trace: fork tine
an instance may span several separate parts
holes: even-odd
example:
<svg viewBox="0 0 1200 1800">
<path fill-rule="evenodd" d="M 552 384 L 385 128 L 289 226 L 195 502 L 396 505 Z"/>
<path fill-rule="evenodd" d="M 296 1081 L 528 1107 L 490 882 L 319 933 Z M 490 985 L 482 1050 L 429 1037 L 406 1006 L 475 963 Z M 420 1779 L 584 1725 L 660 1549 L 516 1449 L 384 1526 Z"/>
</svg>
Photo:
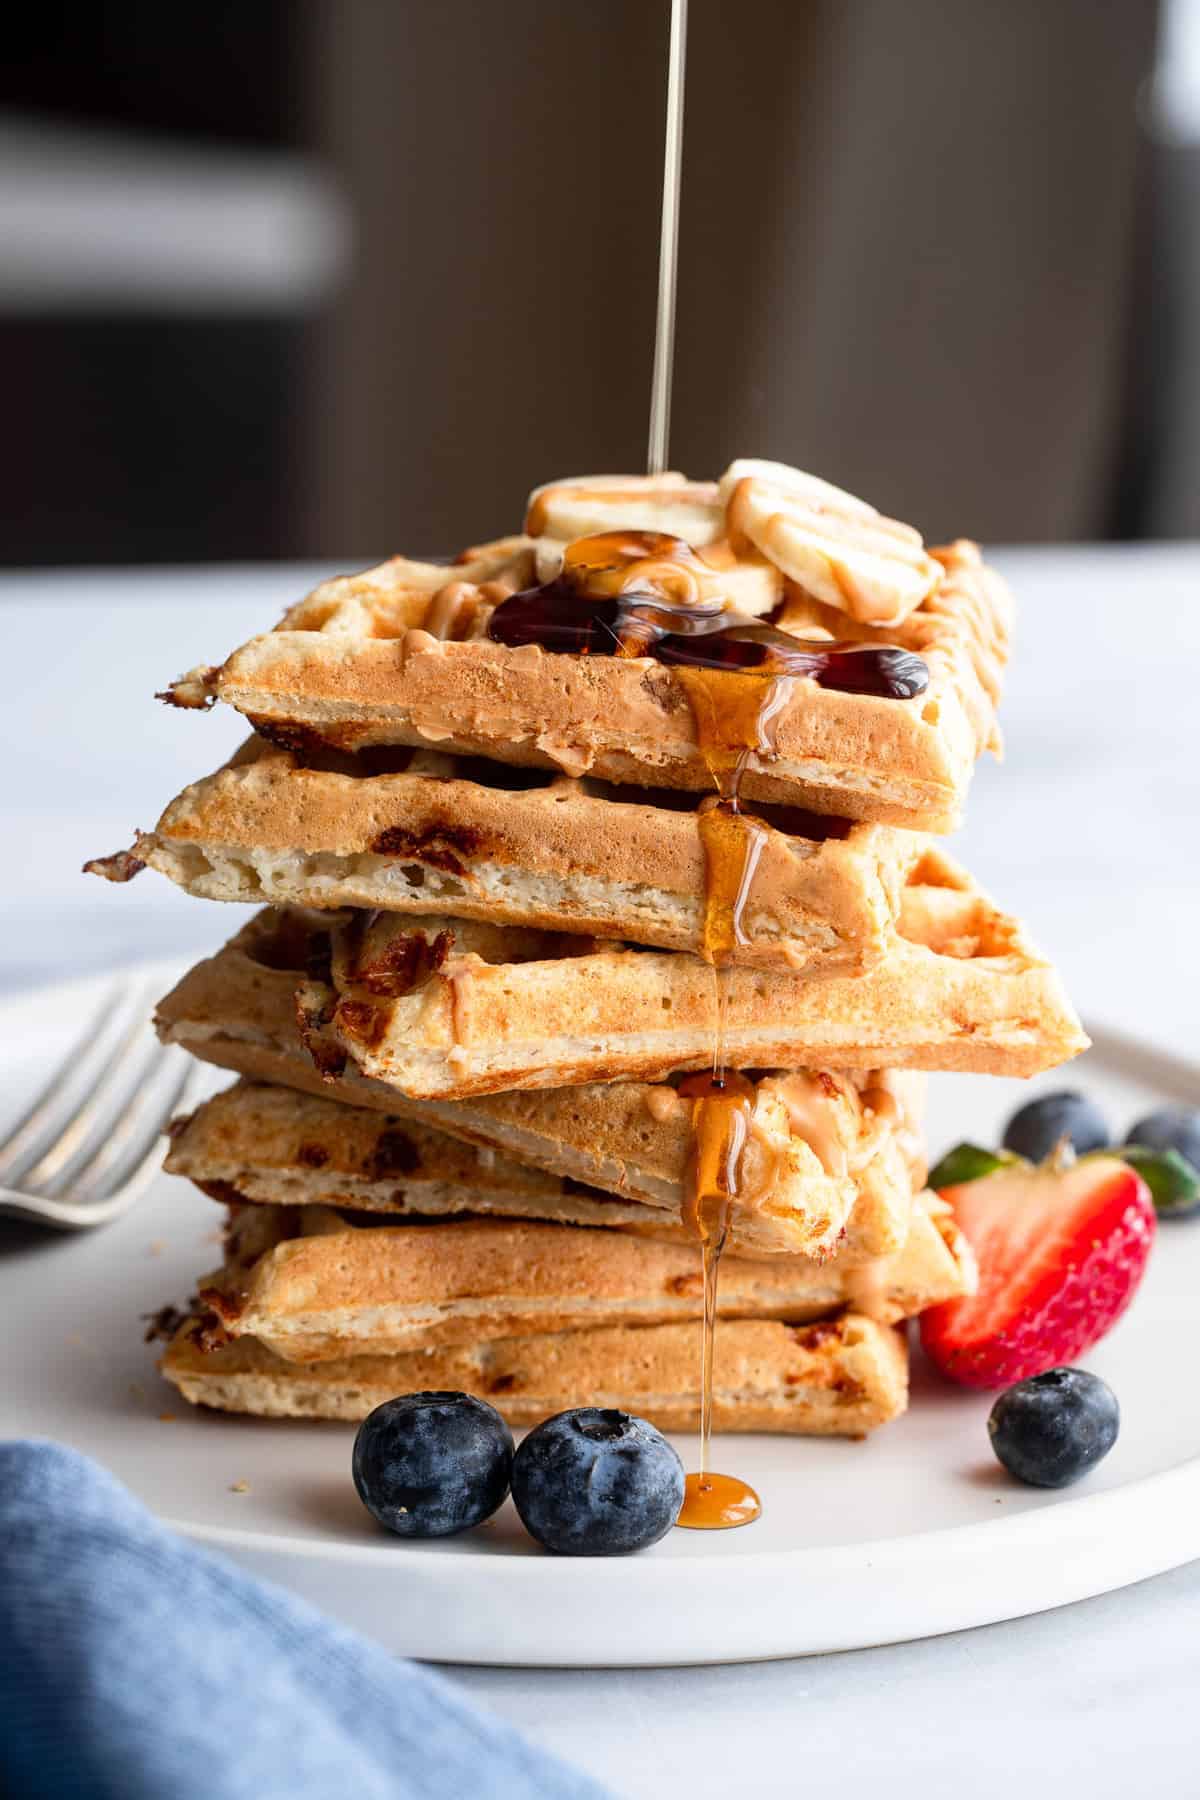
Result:
<svg viewBox="0 0 1200 1800">
<path fill-rule="evenodd" d="M 129 1023 L 121 1034 L 111 1055 L 103 1062 L 78 1096 L 74 1108 L 42 1154 L 37 1156 L 38 1143 L 21 1153 L 0 1154 L 0 1166 L 7 1181 L 32 1186 L 49 1178 L 68 1161 L 102 1111 L 105 1101 L 138 1048 L 147 1024 L 147 1014 L 141 1006 L 137 1006 Z"/>
<path fill-rule="evenodd" d="M 109 1066 L 89 1099 L 67 1123 L 60 1136 L 48 1144 L 40 1159 L 19 1178 L 23 1191 L 36 1195 L 63 1194 L 77 1186 L 83 1175 L 127 1112 L 150 1100 L 171 1054 L 168 1049 L 155 1043 L 123 1048 L 123 1054 Z"/>
<path fill-rule="evenodd" d="M 122 1171 L 131 1164 L 139 1168 L 149 1151 L 157 1149 L 157 1144 L 197 1070 L 193 1060 L 167 1047 L 161 1050 L 147 1081 L 136 1084 L 100 1140 L 72 1176 L 68 1187 L 82 1201 L 94 1194 L 99 1200 L 120 1182 Z M 164 1068 L 171 1079 L 164 1093 L 162 1079 Z"/>
<path fill-rule="evenodd" d="M 159 1139 L 171 1112 L 182 1103 L 201 1073 L 199 1066 L 193 1063 L 173 1086 L 167 1102 L 157 1113 L 155 1131 L 140 1159 L 124 1181 L 119 1181 L 102 1197 L 94 1199 L 72 1193 L 71 1198 L 39 1197 L 36 1201 L 38 1221 L 47 1225 L 65 1229 L 97 1226 L 111 1222 L 130 1209 L 156 1171 L 159 1161 Z M 19 1194 L 0 1195 L 0 1212 L 21 1211 Z"/>
<path fill-rule="evenodd" d="M 112 1169 L 119 1158 L 106 1159 L 105 1174 L 113 1175 L 108 1187 L 98 1187 L 95 1204 L 106 1211 L 106 1216 L 116 1216 L 108 1210 L 119 1199 L 121 1211 L 132 1204 L 161 1167 L 161 1142 L 171 1118 L 186 1102 L 200 1080 L 201 1070 L 189 1057 L 187 1064 L 173 1083 L 162 1105 L 157 1109 L 151 1127 L 146 1127 L 138 1138 L 132 1167 Z M 134 1135 L 131 1125 L 123 1140 L 127 1144 Z M 102 1160 L 97 1158 L 93 1168 Z"/>
<path fill-rule="evenodd" d="M 44 1119 L 62 1088 L 88 1048 L 93 1045 L 116 1004 L 133 990 L 128 983 L 122 983 L 111 989 L 81 1036 L 74 1044 L 48 1081 L 0 1143 L 0 1168 L 7 1168 L 24 1150 L 29 1139 L 35 1137 L 42 1128 Z"/>
</svg>

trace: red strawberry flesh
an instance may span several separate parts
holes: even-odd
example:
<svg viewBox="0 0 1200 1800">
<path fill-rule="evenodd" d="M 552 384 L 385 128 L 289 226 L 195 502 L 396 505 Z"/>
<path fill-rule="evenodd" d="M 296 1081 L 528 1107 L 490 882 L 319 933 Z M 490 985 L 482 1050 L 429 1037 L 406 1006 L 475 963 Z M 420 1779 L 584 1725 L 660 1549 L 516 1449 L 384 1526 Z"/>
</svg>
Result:
<svg viewBox="0 0 1200 1800">
<path fill-rule="evenodd" d="M 978 1293 L 931 1308 L 921 1319 L 922 1345 L 943 1373 L 964 1385 L 995 1390 L 1080 1357 L 1114 1325 L 1138 1289 L 1155 1235 L 1155 1214 L 1149 1191 L 1137 1172 L 1113 1157 L 1089 1157 L 1064 1170 L 1018 1164 L 944 1191 L 979 1263 Z"/>
</svg>

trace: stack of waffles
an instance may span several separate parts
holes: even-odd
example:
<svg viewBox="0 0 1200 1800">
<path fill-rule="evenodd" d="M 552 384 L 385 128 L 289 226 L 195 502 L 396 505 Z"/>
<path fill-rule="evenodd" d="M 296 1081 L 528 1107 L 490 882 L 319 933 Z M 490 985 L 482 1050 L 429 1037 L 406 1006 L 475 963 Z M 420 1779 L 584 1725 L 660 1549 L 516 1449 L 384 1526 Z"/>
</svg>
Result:
<svg viewBox="0 0 1200 1800">
<path fill-rule="evenodd" d="M 944 1069 L 1028 1075 L 1073 1055 L 1086 1042 L 1054 973 L 1027 938 L 935 841 L 958 822 L 976 756 L 998 744 L 995 715 L 1011 620 L 1007 591 L 968 542 L 940 550 L 828 484 L 774 464 L 736 462 L 721 481 L 587 477 L 535 491 L 522 535 L 464 553 L 452 566 L 396 560 L 325 584 L 219 665 L 191 671 L 164 696 L 178 706 L 233 705 L 254 731 L 230 764 L 185 790 L 131 849 L 88 866 L 115 880 L 152 866 L 197 897 L 261 907 L 160 1003 L 159 1034 L 239 1079 L 175 1126 L 166 1165 L 228 1209 L 225 1256 L 166 1350 L 164 1373 L 193 1402 L 259 1415 L 355 1418 L 398 1391 L 459 1388 L 484 1396 L 518 1427 L 572 1405 L 620 1406 L 674 1430 L 699 1423 L 705 1290 L 719 1320 L 710 1398 L 715 1429 L 861 1435 L 903 1411 L 908 1391 L 904 1320 L 972 1288 L 973 1260 L 946 1204 L 924 1189 L 923 1071 Z"/>
</svg>

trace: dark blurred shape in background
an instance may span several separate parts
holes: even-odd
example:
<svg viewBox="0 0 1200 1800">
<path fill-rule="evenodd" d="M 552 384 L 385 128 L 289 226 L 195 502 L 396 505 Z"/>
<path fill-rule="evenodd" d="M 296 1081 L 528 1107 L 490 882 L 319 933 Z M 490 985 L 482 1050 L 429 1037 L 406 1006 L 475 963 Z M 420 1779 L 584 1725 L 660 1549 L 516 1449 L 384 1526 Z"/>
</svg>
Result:
<svg viewBox="0 0 1200 1800">
<path fill-rule="evenodd" d="M 8 25 L 0 87 L 0 562 L 16 563 L 180 560 L 445 550 L 514 527 L 528 486 L 553 474 L 640 466 L 644 451 L 656 266 L 668 0 L 172 0 L 23 8 Z M 736 452 L 775 456 L 818 470 L 939 536 L 956 530 L 1004 541 L 1200 533 L 1200 0 L 735 0 L 691 0 L 673 463 L 713 474 Z"/>
</svg>

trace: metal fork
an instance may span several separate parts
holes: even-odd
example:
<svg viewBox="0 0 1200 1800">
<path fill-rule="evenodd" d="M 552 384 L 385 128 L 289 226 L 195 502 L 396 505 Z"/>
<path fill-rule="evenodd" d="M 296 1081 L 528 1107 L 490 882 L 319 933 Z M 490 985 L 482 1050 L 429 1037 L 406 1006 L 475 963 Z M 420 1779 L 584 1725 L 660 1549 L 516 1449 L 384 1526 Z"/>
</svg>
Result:
<svg viewBox="0 0 1200 1800">
<path fill-rule="evenodd" d="M 136 983 L 120 982 L 113 988 L 42 1091 L 0 1144 L 0 1211 L 61 1229 L 83 1229 L 110 1222 L 132 1208 L 159 1166 L 161 1138 L 173 1114 L 185 1104 L 199 1076 L 198 1065 L 176 1047 L 163 1047 L 149 1034 L 150 994 Z"/>
</svg>

